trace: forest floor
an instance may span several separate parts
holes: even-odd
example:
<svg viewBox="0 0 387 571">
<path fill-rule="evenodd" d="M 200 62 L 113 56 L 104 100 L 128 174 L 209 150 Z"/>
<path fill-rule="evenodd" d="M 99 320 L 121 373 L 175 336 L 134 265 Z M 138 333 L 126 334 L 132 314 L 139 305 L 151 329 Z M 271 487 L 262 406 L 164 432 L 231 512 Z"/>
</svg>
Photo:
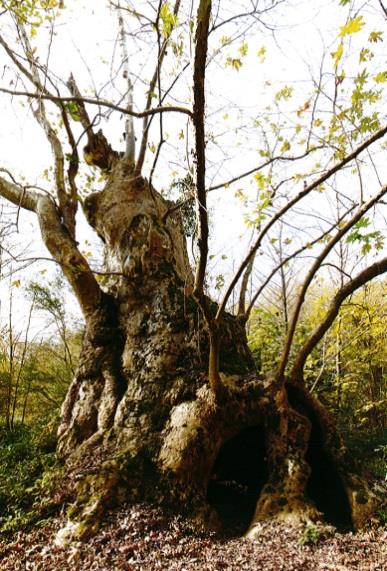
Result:
<svg viewBox="0 0 387 571">
<path fill-rule="evenodd" d="M 158 570 L 177 571 L 324 571 L 387 571 L 387 526 L 381 527 L 374 524 L 362 532 L 342 534 L 313 527 L 308 536 L 303 528 L 290 528 L 283 524 L 269 522 L 262 524 L 260 537 L 253 541 L 242 538 L 220 537 L 214 534 L 196 532 L 184 518 L 170 516 L 159 510 L 142 504 L 119 509 L 108 514 L 98 533 L 88 541 L 63 548 L 54 545 L 56 533 L 64 522 L 60 518 L 54 519 L 27 533 L 20 532 L 7 540 L 0 538 L 0 571 L 154 571 Z M 302 545 L 302 538 L 312 540 L 314 544 Z"/>
</svg>

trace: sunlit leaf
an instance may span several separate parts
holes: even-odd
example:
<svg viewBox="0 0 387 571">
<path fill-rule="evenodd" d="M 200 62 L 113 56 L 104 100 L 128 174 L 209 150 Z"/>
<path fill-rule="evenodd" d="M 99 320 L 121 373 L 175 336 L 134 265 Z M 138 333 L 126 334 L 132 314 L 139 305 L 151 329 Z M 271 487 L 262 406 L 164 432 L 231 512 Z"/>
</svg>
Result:
<svg viewBox="0 0 387 571">
<path fill-rule="evenodd" d="M 337 66 L 341 59 L 343 55 L 344 48 L 342 43 L 340 43 L 337 48 L 336 51 L 332 52 L 331 53 L 332 59 L 333 57 L 335 67 L 337 67 Z"/>
<path fill-rule="evenodd" d="M 177 24 L 178 19 L 176 15 L 172 12 L 170 6 L 168 2 L 165 2 L 162 6 L 160 12 L 160 18 L 162 22 L 162 33 L 165 38 L 169 38 L 174 28 Z"/>
<path fill-rule="evenodd" d="M 340 27 L 340 30 L 339 37 L 344 37 L 358 32 L 362 29 L 365 24 L 363 17 L 364 16 L 358 16 L 348 21 L 345 25 Z"/>
</svg>

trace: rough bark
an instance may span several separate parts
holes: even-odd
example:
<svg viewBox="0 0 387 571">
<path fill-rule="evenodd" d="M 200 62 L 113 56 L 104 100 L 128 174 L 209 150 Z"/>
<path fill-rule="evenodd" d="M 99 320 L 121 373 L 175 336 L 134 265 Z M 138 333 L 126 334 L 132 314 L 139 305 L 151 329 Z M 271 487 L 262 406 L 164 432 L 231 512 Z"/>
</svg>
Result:
<svg viewBox="0 0 387 571">
<path fill-rule="evenodd" d="M 59 434 L 58 454 L 63 458 L 72 481 L 77 480 L 75 501 L 69 512 L 69 523 L 57 536 L 60 542 L 86 536 L 97 529 L 105 508 L 125 499 L 130 501 L 147 500 L 172 506 L 211 526 L 220 528 L 223 503 L 231 500 L 222 486 L 232 472 L 233 458 L 219 464 L 225 448 L 247 430 L 258 436 L 248 440 L 247 457 L 253 459 L 259 470 L 236 484 L 246 484 L 254 502 L 241 531 L 254 538 L 259 532 L 259 522 L 267 518 L 285 519 L 290 522 L 317 520 L 323 517 L 337 525 L 359 527 L 365 522 L 374 506 L 373 498 L 359 478 L 354 476 L 333 422 L 323 407 L 303 386 L 301 370 L 287 385 L 275 379 L 263 379 L 257 373 L 247 345 L 244 320 L 224 313 L 219 323 L 220 343 L 219 367 L 225 397 L 219 402 L 208 382 L 209 343 L 202 313 L 193 295 L 194 282 L 187 254 L 182 224 L 177 210 L 165 217 L 172 206 L 124 162 L 118 160 L 113 164 L 104 191 L 89 195 L 84 206 L 86 215 L 105 245 L 106 275 L 99 285 L 63 224 L 51 199 L 0 179 L 1 195 L 37 213 L 45 243 L 63 269 L 79 299 L 86 321 L 82 352 L 76 374 L 63 406 Z M 328 488 L 330 496 L 332 485 L 343 516 L 325 504 Z M 324 470 L 321 457 L 329 468 L 326 483 L 317 475 Z M 216 316 L 219 307 L 208 299 L 209 310 Z M 238 505 L 245 506 L 246 495 L 232 499 Z"/>
<path fill-rule="evenodd" d="M 78 481 L 76 500 L 69 513 L 69 523 L 57 536 L 60 542 L 92 533 L 98 525 L 105 508 L 122 500 L 148 500 L 176 507 L 208 525 L 219 527 L 221 518 L 207 496 L 215 477 L 214 466 L 223 446 L 248 427 L 256 429 L 265 441 L 266 452 L 262 454 L 262 465 L 267 464 L 267 474 L 248 533 L 251 538 L 259 532 L 259 520 L 271 517 L 293 521 L 319 520 L 321 513 L 307 493 L 308 479 L 312 469 L 307 460 L 311 431 L 318 430 L 327 434 L 324 443 L 334 463 L 341 464 L 342 458 L 333 444 L 333 426 L 327 422 L 322 408 L 299 387 L 290 397 L 288 387 L 273 380 L 261 378 L 256 371 L 248 348 L 243 321 L 225 312 L 220 324 L 220 373 L 226 396 L 219 404 L 207 379 L 209 348 L 201 312 L 193 296 L 193 279 L 187 255 L 182 225 L 178 213 L 164 217 L 171 204 L 121 162 L 112 168 L 105 190 L 90 195 L 85 205 L 88 220 L 105 244 L 106 274 L 100 302 L 87 314 L 83 346 L 78 369 L 63 406 L 59 437 L 58 454 L 66 460 L 67 468 Z M 357 524 L 357 501 L 350 495 L 358 483 L 348 480 L 345 494 L 351 504 L 353 526 Z M 216 314 L 218 307 L 208 299 L 212 313 Z M 253 446 L 248 452 L 253 457 L 256 453 Z"/>
</svg>

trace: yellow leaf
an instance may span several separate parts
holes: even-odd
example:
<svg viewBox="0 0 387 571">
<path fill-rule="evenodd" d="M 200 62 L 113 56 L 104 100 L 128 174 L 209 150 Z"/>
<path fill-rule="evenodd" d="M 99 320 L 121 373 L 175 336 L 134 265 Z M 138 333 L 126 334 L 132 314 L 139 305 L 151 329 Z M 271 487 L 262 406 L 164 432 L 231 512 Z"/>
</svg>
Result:
<svg viewBox="0 0 387 571">
<path fill-rule="evenodd" d="M 226 66 L 231 67 L 237 71 L 239 71 L 242 66 L 243 65 L 241 60 L 239 58 L 235 58 L 229 57 L 226 60 Z"/>
<path fill-rule="evenodd" d="M 247 56 L 248 50 L 248 46 L 247 42 L 243 42 L 239 48 L 238 47 L 238 51 L 241 57 L 243 57 Z"/>
<path fill-rule="evenodd" d="M 280 149 L 281 152 L 283 153 L 289 151 L 291 147 L 290 142 L 287 140 L 285 140 L 282 145 Z"/>
<path fill-rule="evenodd" d="M 384 72 L 379 72 L 374 78 L 374 80 L 378 83 L 383 83 L 387 82 L 387 71 L 382 71 Z"/>
<path fill-rule="evenodd" d="M 342 43 L 340 43 L 337 48 L 336 51 L 331 53 L 332 58 L 334 59 L 334 63 L 335 67 L 337 67 L 339 62 L 342 57 L 344 49 Z"/>
<path fill-rule="evenodd" d="M 267 47 L 263 46 L 258 50 L 257 55 L 260 61 L 260 63 L 264 63 L 266 54 L 266 48 Z"/>
<path fill-rule="evenodd" d="M 371 43 L 375 43 L 382 42 L 383 40 L 383 32 L 379 31 L 374 31 L 369 34 L 368 41 Z"/>
<path fill-rule="evenodd" d="M 359 16 L 357 17 L 352 19 L 348 21 L 345 25 L 340 27 L 340 32 L 339 37 L 344 37 L 351 34 L 359 32 L 363 27 L 365 24 L 364 19 L 363 21 L 363 16 Z"/>
</svg>

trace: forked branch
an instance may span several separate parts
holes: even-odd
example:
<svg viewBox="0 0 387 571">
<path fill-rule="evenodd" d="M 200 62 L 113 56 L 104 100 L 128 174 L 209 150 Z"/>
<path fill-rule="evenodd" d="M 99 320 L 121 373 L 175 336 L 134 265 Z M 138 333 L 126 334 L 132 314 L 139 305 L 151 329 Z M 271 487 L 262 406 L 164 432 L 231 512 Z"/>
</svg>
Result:
<svg viewBox="0 0 387 571">
<path fill-rule="evenodd" d="M 68 120 L 66 112 L 62 104 L 58 104 L 72 150 L 72 154 L 67 171 L 70 192 L 67 192 L 67 187 L 65 175 L 65 158 L 62 145 L 54 127 L 48 119 L 42 95 L 50 95 L 46 85 L 47 73 L 41 77 L 41 69 L 32 49 L 29 38 L 22 23 L 17 22 L 17 29 L 29 68 L 22 64 L 20 59 L 0 35 L 0 43 L 8 55 L 26 79 L 35 86 L 37 106 L 33 111 L 34 116 L 43 129 L 50 145 L 54 156 L 56 189 L 59 203 L 65 225 L 71 236 L 75 238 L 75 218 L 77 207 L 77 192 L 75 180 L 78 170 L 78 156 L 75 141 Z"/>
<path fill-rule="evenodd" d="M 363 204 L 353 216 L 347 221 L 329 241 L 312 265 L 304 280 L 299 294 L 296 303 L 290 322 L 283 352 L 281 358 L 278 370 L 278 379 L 282 378 L 287 364 L 293 340 L 296 327 L 308 288 L 317 272 L 326 258 L 333 248 L 345 235 L 362 217 L 370 209 L 387 193 L 387 185 L 384 185 L 377 194 L 373 196 L 370 200 Z"/>
<path fill-rule="evenodd" d="M 384 126 L 367 139 L 353 151 L 310 184 L 304 187 L 295 197 L 291 199 L 269 219 L 260 232 L 255 242 L 242 262 L 227 289 L 217 311 L 216 319 L 219 320 L 235 287 L 247 266 L 260 247 L 264 238 L 275 223 L 281 219 L 290 209 L 331 177 L 354 159 L 375 142 L 387 134 L 387 126 Z"/>
<path fill-rule="evenodd" d="M 355 208 L 353 206 L 333 224 L 325 231 L 313 240 L 303 245 L 292 253 L 284 258 L 270 273 L 254 294 L 247 309 L 245 314 L 242 316 L 245 321 L 247 321 L 258 298 L 270 282 L 274 275 L 283 267 L 299 255 L 306 250 L 311 248 L 315 245 L 320 242 L 326 237 L 331 234 L 333 230 L 337 229 L 348 214 Z"/>
<path fill-rule="evenodd" d="M 72 238 L 61 220 L 60 212 L 51 196 L 38 193 L 20 186 L 1 177 L 0 178 L 0 196 L 17 206 L 36 213 L 39 223 L 44 243 L 56 262 L 60 265 L 75 293 L 85 317 L 91 314 L 97 308 L 102 296 L 102 292 L 89 266 L 87 261 L 78 249 L 76 243 Z"/>
</svg>

